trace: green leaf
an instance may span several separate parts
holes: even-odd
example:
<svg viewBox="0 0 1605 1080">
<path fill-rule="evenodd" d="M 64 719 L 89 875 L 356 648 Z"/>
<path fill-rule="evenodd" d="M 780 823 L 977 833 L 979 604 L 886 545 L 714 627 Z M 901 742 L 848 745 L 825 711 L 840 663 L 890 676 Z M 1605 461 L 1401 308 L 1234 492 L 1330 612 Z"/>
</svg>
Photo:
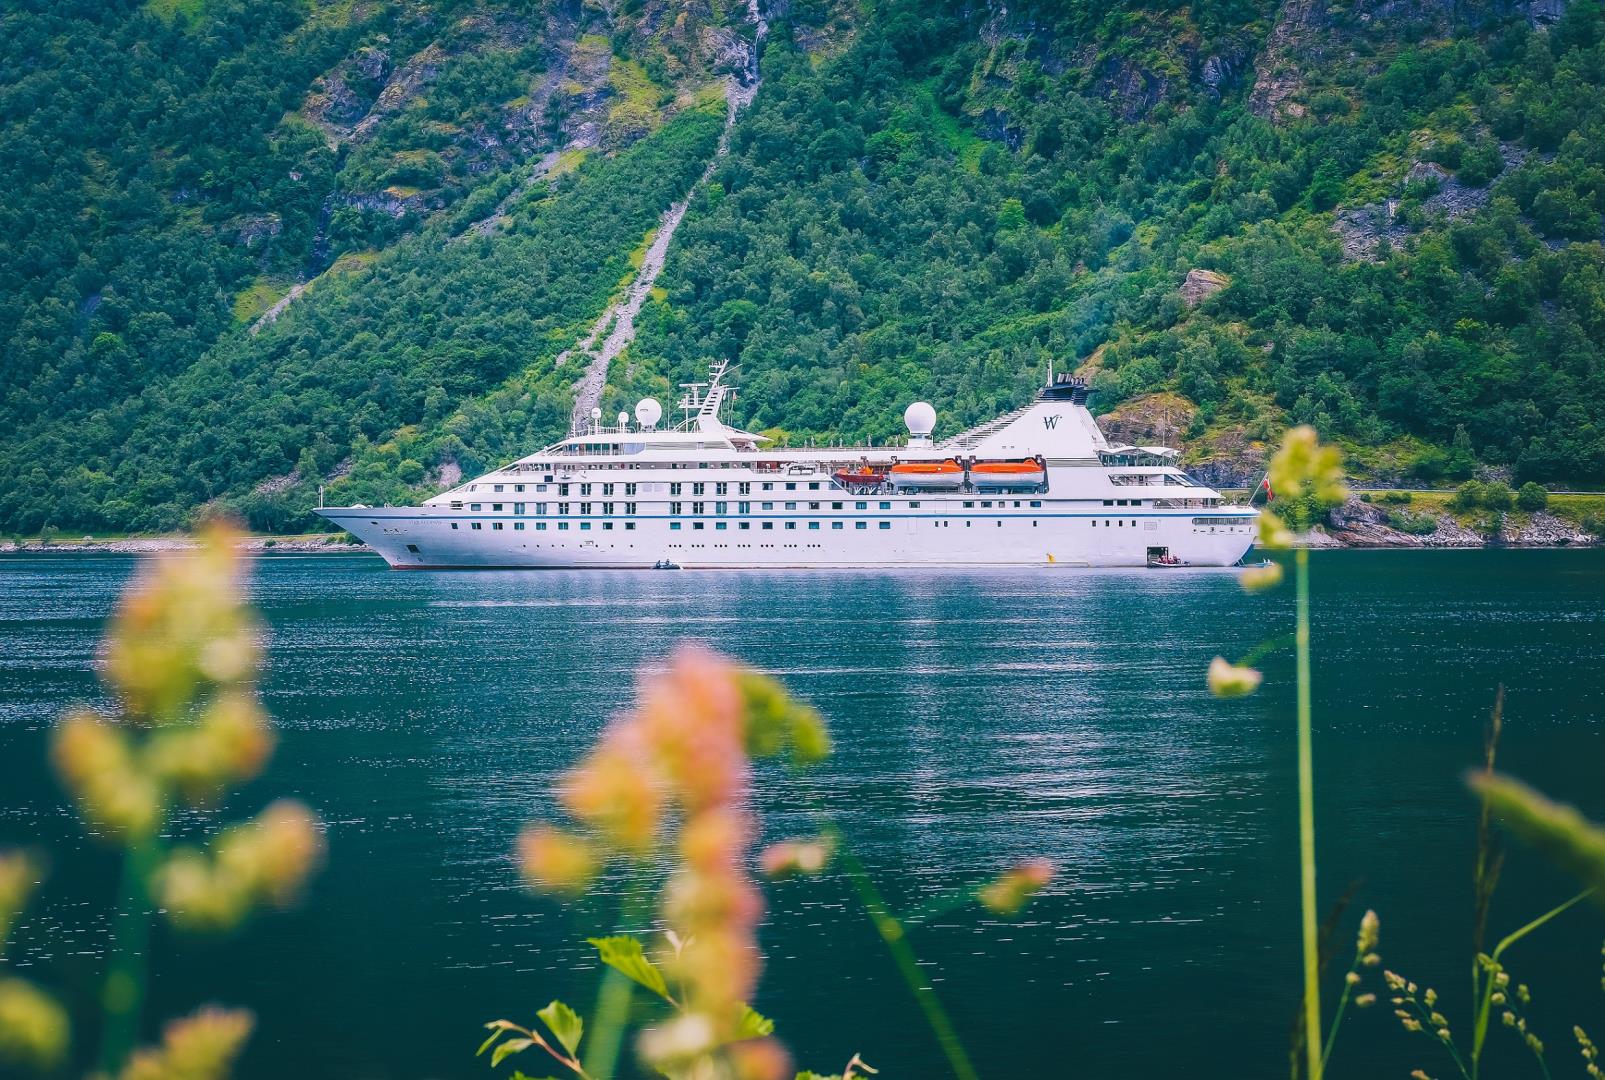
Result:
<svg viewBox="0 0 1605 1080">
<path fill-rule="evenodd" d="M 515 1071 L 508 1080 L 538 1080 L 519 1071 Z M 559 1080 L 559 1078 L 547 1076 L 539 1080 Z"/>
<path fill-rule="evenodd" d="M 737 1023 L 733 1039 L 737 1041 L 768 1036 L 774 1032 L 774 1022 L 760 1014 L 744 1002 L 740 1007 L 741 1013 Z"/>
<path fill-rule="evenodd" d="M 1478 772 L 1468 777 L 1468 782 L 1486 800 L 1489 807 L 1507 828 L 1548 855 L 1555 862 L 1593 888 L 1605 888 L 1605 829 L 1587 820 L 1572 807 L 1555 803 L 1518 781 L 1502 775 L 1489 775 Z"/>
<path fill-rule="evenodd" d="M 570 1055 L 575 1054 L 583 1033 L 584 1025 L 583 1019 L 571 1008 L 560 1001 L 555 1000 L 536 1014 L 553 1033 Z"/>
<path fill-rule="evenodd" d="M 493 1068 L 499 1065 L 506 1057 L 524 1050 L 535 1044 L 533 1039 L 520 1037 L 508 1040 L 496 1046 L 492 1054 L 491 1063 Z"/>
<path fill-rule="evenodd" d="M 645 988 L 672 1002 L 664 977 L 646 956 L 639 940 L 622 934 L 603 938 L 591 938 L 586 940 L 597 949 L 602 962 L 618 971 Z"/>
</svg>

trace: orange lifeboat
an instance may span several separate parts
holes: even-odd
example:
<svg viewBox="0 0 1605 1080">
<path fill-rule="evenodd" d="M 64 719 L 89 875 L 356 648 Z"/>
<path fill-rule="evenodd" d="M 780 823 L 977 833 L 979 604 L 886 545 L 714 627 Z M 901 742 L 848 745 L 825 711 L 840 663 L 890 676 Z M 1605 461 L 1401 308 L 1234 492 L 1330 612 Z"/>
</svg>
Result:
<svg viewBox="0 0 1605 1080">
<path fill-rule="evenodd" d="M 832 474 L 832 478 L 841 485 L 850 489 L 861 487 L 875 487 L 884 483 L 887 478 L 886 470 L 866 465 L 840 469 Z"/>
<path fill-rule="evenodd" d="M 899 489 L 932 490 L 956 490 L 964 484 L 965 470 L 959 463 L 952 459 L 938 462 L 903 462 L 893 465 L 888 472 L 891 480 Z"/>
<path fill-rule="evenodd" d="M 994 461 L 976 462 L 969 467 L 972 485 L 978 490 L 991 490 L 1033 487 L 1041 485 L 1045 479 L 1045 472 L 1042 462 L 1036 459 L 1028 459 L 1020 461 Z"/>
</svg>

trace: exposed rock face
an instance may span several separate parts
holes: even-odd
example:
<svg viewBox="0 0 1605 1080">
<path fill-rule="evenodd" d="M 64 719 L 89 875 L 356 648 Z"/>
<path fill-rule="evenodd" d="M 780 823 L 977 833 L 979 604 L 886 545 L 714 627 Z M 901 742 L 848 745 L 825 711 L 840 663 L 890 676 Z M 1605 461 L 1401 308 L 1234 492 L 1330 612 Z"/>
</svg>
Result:
<svg viewBox="0 0 1605 1080">
<path fill-rule="evenodd" d="M 1303 71 L 1311 63 L 1319 59 L 1327 6 L 1322 0 L 1285 0 L 1256 63 L 1256 78 L 1248 100 L 1249 110 L 1264 119 L 1288 119 L 1302 116 L 1305 111 L 1302 105 L 1292 99 L 1304 86 Z"/>
<path fill-rule="evenodd" d="M 1110 99 L 1121 118 L 1129 122 L 1140 118 L 1164 97 L 1169 87 L 1168 79 L 1147 71 L 1124 57 L 1116 57 L 1106 62 L 1095 83 L 1095 90 Z"/>
<path fill-rule="evenodd" d="M 1188 429 L 1197 413 L 1197 406 L 1181 395 L 1169 392 L 1162 392 L 1130 399 L 1109 413 L 1099 417 L 1098 423 L 1109 442 L 1117 444 L 1179 446 L 1182 434 Z"/>
<path fill-rule="evenodd" d="M 1181 298 L 1190 307 L 1196 306 L 1229 285 L 1231 279 L 1226 275 L 1215 271 L 1195 268 L 1189 271 L 1180 289 Z"/>
<path fill-rule="evenodd" d="M 1596 539 L 1570 523 L 1546 512 L 1534 512 L 1526 522 L 1518 522 L 1507 515 L 1499 534 L 1499 542 L 1511 546 L 1559 547 L 1593 543 Z"/>
<path fill-rule="evenodd" d="M 1352 261 L 1374 259 L 1384 238 L 1393 248 L 1404 244 L 1412 233 L 1399 217 L 1400 199 L 1395 198 L 1356 207 L 1339 209 L 1334 216 L 1333 228 L 1338 235 L 1346 258 Z M 1427 215 L 1452 220 L 1485 206 L 1491 197 L 1493 183 L 1478 188 L 1462 184 L 1453 173 L 1432 162 L 1416 162 L 1405 175 L 1405 184 L 1425 183 L 1437 186 L 1437 190 L 1420 204 Z M 1500 144 L 1506 171 L 1519 165 L 1528 154 L 1525 149 L 1509 144 Z"/>
<path fill-rule="evenodd" d="M 1433 548 L 1482 547 L 1485 542 L 1481 535 L 1460 525 L 1449 518 L 1438 518 L 1436 530 L 1423 536 L 1393 528 L 1388 522 L 1388 512 L 1380 507 L 1352 498 L 1329 513 L 1330 536 L 1346 547 Z"/>
</svg>

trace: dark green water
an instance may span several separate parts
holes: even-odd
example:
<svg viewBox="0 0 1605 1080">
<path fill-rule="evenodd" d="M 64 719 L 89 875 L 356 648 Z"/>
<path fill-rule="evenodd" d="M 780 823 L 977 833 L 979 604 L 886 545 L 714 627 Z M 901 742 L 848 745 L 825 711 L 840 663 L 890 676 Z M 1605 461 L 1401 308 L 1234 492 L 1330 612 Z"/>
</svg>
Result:
<svg viewBox="0 0 1605 1080">
<path fill-rule="evenodd" d="M 912 938 L 985 1077 L 1282 1077 L 1299 978 L 1290 663 L 1271 661 L 1267 691 L 1249 701 L 1215 702 L 1202 688 L 1206 663 L 1290 628 L 1290 596 L 1246 597 L 1226 572 L 394 574 L 368 556 L 264 559 L 254 589 L 272 629 L 265 696 L 283 734 L 269 773 L 228 808 L 242 816 L 280 792 L 304 797 L 329 821 L 330 862 L 299 912 L 264 917 L 227 942 L 159 939 L 153 1016 L 216 1000 L 255 1008 L 261 1021 L 243 1073 L 250 1077 L 489 1077 L 472 1055 L 483 1019 L 527 1016 L 555 995 L 588 1006 L 596 975 L 579 940 L 608 926 L 609 897 L 572 910 L 521 890 L 508 853 L 520 824 L 549 810 L 549 785 L 631 693 L 632 672 L 689 635 L 775 673 L 828 715 L 839 745 L 833 762 L 806 778 L 761 772 L 759 803 L 773 837 L 806 831 L 803 796 L 822 793 L 839 812 L 852 844 L 892 897 L 908 906 L 1027 856 L 1053 857 L 1062 876 L 1017 922 L 965 910 L 941 917 Z M 1605 552 L 1352 553 L 1316 555 L 1317 763 L 1322 897 L 1360 883 L 1341 935 L 1346 952 L 1359 909 L 1379 910 L 1387 965 L 1438 987 L 1464 1030 L 1474 809 L 1460 784 L 1497 683 L 1510 691 L 1504 761 L 1513 772 L 1605 818 Z M 97 699 L 92 662 L 103 619 L 134 563 L 119 558 L 13 557 L 0 560 L 0 840 L 49 846 L 57 869 L 11 950 L 25 970 L 87 1003 L 102 954 L 113 866 L 78 830 L 43 764 L 45 729 L 66 704 Z M 887 1078 L 947 1076 L 920 1018 L 838 876 L 770 886 L 761 1006 L 805 1066 L 836 1070 L 857 1050 Z M 1605 917 L 1581 908 L 1508 956 L 1534 990 L 1536 1025 L 1567 1072 L 1574 1020 L 1605 1030 L 1599 951 Z M 1382 1009 L 1355 1018 L 1332 1063 L 1337 1077 L 1453 1071 L 1425 1039 L 1407 1040 Z M 1516 850 L 1494 919 L 1506 931 L 1571 893 L 1572 883 Z M 1496 1075 L 1535 1076 L 1531 1059 L 1511 1052 Z"/>
</svg>

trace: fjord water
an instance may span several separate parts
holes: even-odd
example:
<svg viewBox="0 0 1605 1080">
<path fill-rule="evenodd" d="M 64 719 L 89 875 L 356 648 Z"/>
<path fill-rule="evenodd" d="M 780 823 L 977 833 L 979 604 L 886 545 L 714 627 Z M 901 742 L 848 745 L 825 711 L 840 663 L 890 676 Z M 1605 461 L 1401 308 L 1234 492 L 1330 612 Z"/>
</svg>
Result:
<svg viewBox="0 0 1605 1080">
<path fill-rule="evenodd" d="M 588 1007 L 597 975 L 582 938 L 610 927 L 618 890 L 569 908 L 521 889 L 509 852 L 521 824 L 552 812 L 551 783 L 631 696 L 635 669 L 659 664 L 678 639 L 697 638 L 776 675 L 826 714 L 838 744 L 832 761 L 808 775 L 761 767 L 756 800 L 770 838 L 810 831 L 809 801 L 824 801 L 886 893 L 905 910 L 1029 856 L 1055 859 L 1061 876 L 1017 921 L 961 907 L 916 928 L 911 939 L 985 1077 L 1283 1076 L 1299 978 L 1291 662 L 1273 656 L 1259 697 L 1222 703 L 1207 696 L 1201 674 L 1216 652 L 1232 658 L 1292 626 L 1290 592 L 1246 597 L 1229 572 L 799 573 L 392 573 L 371 556 L 282 557 L 258 562 L 252 588 L 270 629 L 265 696 L 282 736 L 268 773 L 225 808 L 239 818 L 279 793 L 303 797 L 329 822 L 329 862 L 298 911 L 262 917 L 225 942 L 158 936 L 152 1016 L 168 1016 L 210 1000 L 253 1007 L 260 1021 L 241 1075 L 249 1077 L 474 1077 L 492 1074 L 472 1053 L 485 1019 L 527 1019 L 554 996 Z M 1463 1030 L 1475 810 L 1462 785 L 1497 684 L 1508 688 L 1505 767 L 1596 816 L 1605 816 L 1605 552 L 1337 552 L 1315 554 L 1316 751 L 1323 902 L 1354 889 L 1336 946 L 1344 965 L 1360 910 L 1379 910 L 1387 965 L 1438 987 Z M 35 556 L 0 560 L 0 843 L 27 842 L 53 851 L 54 874 L 15 939 L 11 959 L 87 1008 L 104 947 L 114 865 L 76 826 L 44 764 L 48 724 L 67 705 L 100 701 L 92 664 L 103 621 L 135 563 L 123 558 Z M 855 1051 L 892 1078 L 948 1075 L 924 1025 L 840 875 L 768 885 L 762 1008 L 804 1066 L 837 1071 Z M 1600 911 L 1580 908 L 1510 953 L 1509 963 L 1534 990 L 1533 1018 L 1555 1055 L 1568 1056 L 1572 1022 L 1600 1022 Z M 1354 1016 L 1332 1063 L 1337 1077 L 1451 1071 L 1427 1040 L 1402 1036 L 1385 1008 Z M 1512 852 L 1494 923 L 1505 932 L 1572 893 L 1574 884 L 1519 848 Z"/>
</svg>

